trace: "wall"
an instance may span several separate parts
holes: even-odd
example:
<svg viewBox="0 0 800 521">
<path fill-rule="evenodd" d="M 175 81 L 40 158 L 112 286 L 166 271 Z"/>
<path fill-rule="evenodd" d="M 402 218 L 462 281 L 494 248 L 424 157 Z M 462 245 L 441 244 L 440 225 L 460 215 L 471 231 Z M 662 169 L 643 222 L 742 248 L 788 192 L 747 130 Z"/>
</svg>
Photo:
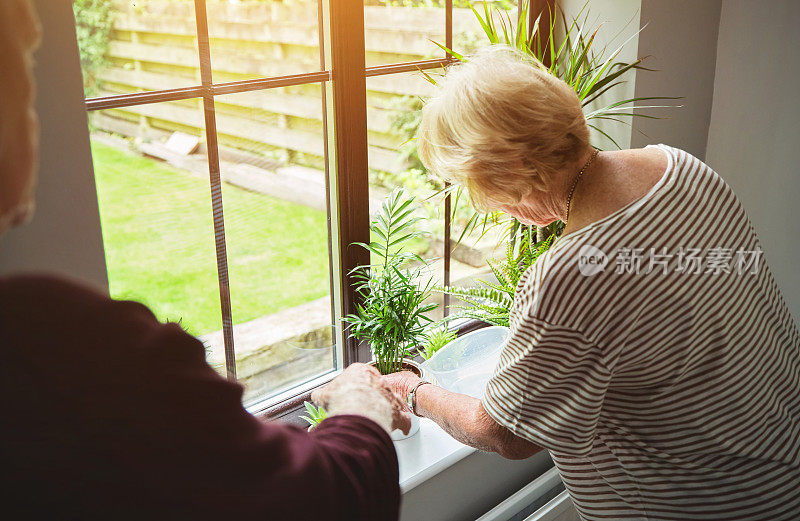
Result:
<svg viewBox="0 0 800 521">
<path fill-rule="evenodd" d="M 706 162 L 726 179 L 740 197 L 762 240 L 766 258 L 796 320 L 800 318 L 800 274 L 797 269 L 800 252 L 797 201 L 800 194 L 800 172 L 798 152 L 800 148 L 800 103 L 797 98 L 800 81 L 800 30 L 800 4 L 794 0 L 773 0 L 766 2 L 755 2 L 744 0 L 724 0 L 721 13 L 713 103 L 707 148 Z"/>
<path fill-rule="evenodd" d="M 705 157 L 713 94 L 717 43 L 717 32 L 722 0 L 643 0 L 641 8 L 641 32 L 638 39 L 638 53 L 640 57 L 649 56 L 642 64 L 657 71 L 636 71 L 635 97 L 660 96 L 681 96 L 680 100 L 657 100 L 640 102 L 644 105 L 683 105 L 679 108 L 645 109 L 645 113 L 665 119 L 635 118 L 631 140 L 631 148 L 640 148 L 652 143 L 665 143 L 685 150 L 701 159 Z"/>
<path fill-rule="evenodd" d="M 89 145 L 87 121 L 83 100 L 83 89 L 70 0 L 34 0 L 44 31 L 42 45 L 36 55 L 37 109 L 40 118 L 41 134 L 39 180 L 37 190 L 37 210 L 32 222 L 21 228 L 9 231 L 0 244 L 0 273 L 20 271 L 43 271 L 56 272 L 79 278 L 105 289 L 107 281 L 98 210 Z"/>
<path fill-rule="evenodd" d="M 683 105 L 679 108 L 657 109 L 643 109 L 641 113 L 656 116 L 663 119 L 633 118 L 631 126 L 604 121 L 599 126 L 607 132 L 624 148 L 639 148 L 651 143 L 663 142 L 686 150 L 703 159 L 705 152 L 713 91 L 716 53 L 717 30 L 721 0 L 706 0 L 699 2 L 688 0 L 593 0 L 589 5 L 591 27 L 603 23 L 596 44 L 608 45 L 609 55 L 630 38 L 619 55 L 620 61 L 631 62 L 640 57 L 647 57 L 641 65 L 657 71 L 637 71 L 626 76 L 627 83 L 616 88 L 601 99 L 605 105 L 619 99 L 654 96 L 681 96 L 681 100 L 656 100 L 639 102 L 638 105 Z M 569 20 L 580 13 L 585 4 L 585 0 L 561 0 L 561 4 Z M 608 140 L 595 134 L 594 143 L 605 149 L 617 148 Z"/>
</svg>

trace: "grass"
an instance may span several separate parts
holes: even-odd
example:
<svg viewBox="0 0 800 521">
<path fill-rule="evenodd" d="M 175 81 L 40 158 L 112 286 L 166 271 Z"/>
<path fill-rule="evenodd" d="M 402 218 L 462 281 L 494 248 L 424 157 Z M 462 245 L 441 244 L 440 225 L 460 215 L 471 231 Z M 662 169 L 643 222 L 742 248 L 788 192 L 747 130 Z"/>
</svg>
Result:
<svg viewBox="0 0 800 521">
<path fill-rule="evenodd" d="M 197 335 L 221 329 L 221 316 L 209 185 L 208 181 L 153 160 L 137 156 L 94 141 L 92 147 L 111 297 L 136 300 L 148 305 L 160 319 L 179 322 L 192 334 Z M 329 293 L 326 214 L 322 212 L 224 184 L 223 193 L 231 298 L 234 323 L 239 323 L 322 297 Z"/>
</svg>

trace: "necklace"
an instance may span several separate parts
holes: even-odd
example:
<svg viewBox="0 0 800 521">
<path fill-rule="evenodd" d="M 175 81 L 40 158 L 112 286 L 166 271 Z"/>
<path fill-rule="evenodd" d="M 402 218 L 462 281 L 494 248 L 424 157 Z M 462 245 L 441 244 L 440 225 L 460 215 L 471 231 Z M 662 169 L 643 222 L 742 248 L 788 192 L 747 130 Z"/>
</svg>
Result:
<svg viewBox="0 0 800 521">
<path fill-rule="evenodd" d="M 568 196 L 567 203 L 567 207 L 565 219 L 565 226 L 568 221 L 571 207 L 572 198 L 578 182 L 585 171 L 591 164 L 597 156 L 599 154 L 599 150 L 595 149 L 594 153 L 591 156 L 581 169 L 573 182 Z"/>
</svg>

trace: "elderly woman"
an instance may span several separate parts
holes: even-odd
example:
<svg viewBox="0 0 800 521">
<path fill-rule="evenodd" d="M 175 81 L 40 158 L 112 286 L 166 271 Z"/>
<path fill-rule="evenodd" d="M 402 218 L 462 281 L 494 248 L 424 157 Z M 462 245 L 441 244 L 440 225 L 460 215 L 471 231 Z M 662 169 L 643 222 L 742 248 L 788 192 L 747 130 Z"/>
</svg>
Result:
<svg viewBox="0 0 800 521">
<path fill-rule="evenodd" d="M 479 52 L 467 62 L 451 68 L 423 112 L 418 145 L 422 161 L 437 175 L 465 186 L 478 207 L 505 211 L 525 224 L 543 226 L 559 219 L 567 223 L 563 234 L 520 280 L 511 314 L 511 336 L 481 400 L 450 392 L 405 373 L 389 377 L 398 395 L 411 397 L 414 413 L 434 420 L 461 442 L 512 458 L 524 458 L 543 448 L 550 452 L 579 513 L 585 519 L 800 519 L 800 335 L 762 256 L 758 238 L 738 199 L 718 174 L 689 153 L 663 144 L 642 149 L 600 152 L 592 148 L 579 100 L 569 86 L 520 53 L 500 46 Z"/>
</svg>

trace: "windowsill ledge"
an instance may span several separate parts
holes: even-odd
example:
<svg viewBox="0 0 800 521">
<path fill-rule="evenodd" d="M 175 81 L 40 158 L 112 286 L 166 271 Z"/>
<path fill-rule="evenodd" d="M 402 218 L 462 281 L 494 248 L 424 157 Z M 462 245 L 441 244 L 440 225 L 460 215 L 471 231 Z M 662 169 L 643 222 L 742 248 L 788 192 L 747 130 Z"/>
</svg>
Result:
<svg viewBox="0 0 800 521">
<path fill-rule="evenodd" d="M 449 435 L 434 422 L 426 418 L 420 418 L 420 431 L 412 437 L 394 442 L 397 453 L 399 463 L 400 485 L 402 493 L 408 492 L 471 454 L 477 450 L 457 441 Z"/>
</svg>

